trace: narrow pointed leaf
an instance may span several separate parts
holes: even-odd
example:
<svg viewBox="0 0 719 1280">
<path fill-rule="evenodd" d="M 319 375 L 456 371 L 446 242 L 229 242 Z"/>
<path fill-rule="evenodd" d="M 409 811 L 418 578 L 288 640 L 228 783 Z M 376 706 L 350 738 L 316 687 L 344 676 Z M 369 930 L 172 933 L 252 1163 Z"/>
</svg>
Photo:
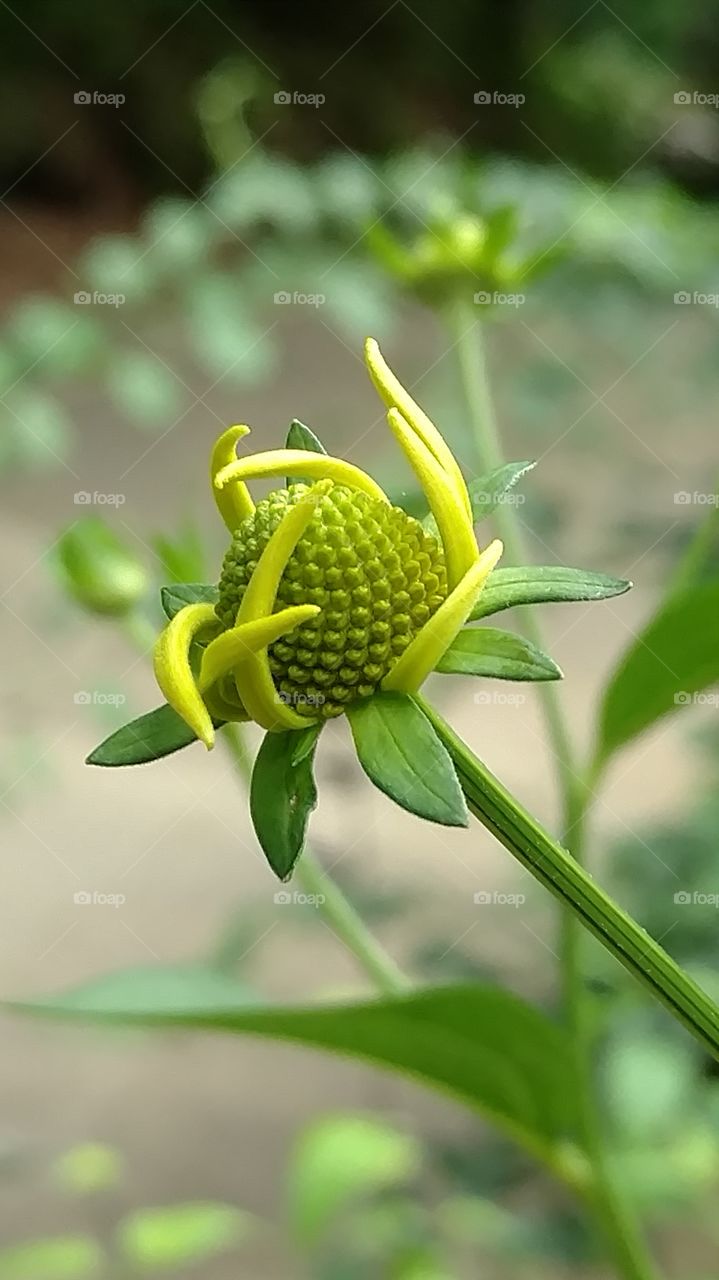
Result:
<svg viewBox="0 0 719 1280">
<path fill-rule="evenodd" d="M 320 454 L 326 454 L 326 450 L 318 438 L 311 429 L 295 418 L 291 423 L 286 440 L 286 448 L 314 452 Z M 301 477 L 287 477 L 286 482 L 287 486 L 298 481 Z"/>
<path fill-rule="evenodd" d="M 267 732 L 256 758 L 250 787 L 250 810 L 257 838 L 274 873 L 283 881 L 288 879 L 303 848 L 308 820 L 318 800 L 313 773 L 314 750 L 317 736 L 310 742 L 304 737 L 305 731 Z M 301 758 L 295 760 L 296 752 Z"/>
<path fill-rule="evenodd" d="M 562 672 L 553 659 L 522 637 L 506 631 L 488 627 L 465 627 L 460 631 L 435 668 L 438 672 L 498 678 L 519 681 L 538 681 L 562 679 Z"/>
<path fill-rule="evenodd" d="M 230 977 L 205 969 L 155 968 L 111 974 L 73 991 L 15 1007 L 31 1013 L 136 1026 L 215 1030 L 268 1037 L 311 1046 L 379 1064 L 416 1079 L 479 1110 L 527 1148 L 558 1166 L 576 1131 L 576 1093 L 571 1054 L 564 1029 L 518 997 L 500 989 L 472 983 L 454 987 L 421 989 L 397 996 L 311 1007 L 257 1007 Z"/>
<path fill-rule="evenodd" d="M 198 739 L 193 731 L 169 705 L 163 705 L 141 716 L 118 729 L 93 750 L 86 760 L 87 764 L 109 767 L 118 767 L 148 763 L 173 753 L 189 745 Z M 215 728 L 219 727 L 219 722 L 215 722 Z"/>
<path fill-rule="evenodd" d="M 617 596 L 629 590 L 632 584 L 628 581 L 600 573 L 562 566 L 527 566 L 500 568 L 494 570 L 473 611 L 470 620 L 477 620 L 502 610 L 520 605 L 557 602 L 593 601 Z"/>
<path fill-rule="evenodd" d="M 507 496 L 520 479 L 536 466 L 533 461 L 508 462 L 484 476 L 475 478 L 469 482 L 468 487 L 474 523 L 478 522 L 488 517 L 503 500 L 511 501 Z"/>
<path fill-rule="evenodd" d="M 598 760 L 606 761 L 609 756 L 668 713 L 694 703 L 696 695 L 719 681 L 719 584 L 710 582 L 670 597 L 630 646 L 606 689 L 600 715 Z"/>
<path fill-rule="evenodd" d="M 218 589 L 214 584 L 194 583 L 179 583 L 161 587 L 161 602 L 166 615 L 171 620 L 183 608 L 188 604 L 205 603 L 215 604 L 219 597 Z"/>
<path fill-rule="evenodd" d="M 375 785 L 403 808 L 425 819 L 449 826 L 468 826 L 468 812 L 451 759 L 428 719 L 408 694 L 392 692 L 377 694 L 348 708 L 347 714 L 360 764 Z"/>
</svg>

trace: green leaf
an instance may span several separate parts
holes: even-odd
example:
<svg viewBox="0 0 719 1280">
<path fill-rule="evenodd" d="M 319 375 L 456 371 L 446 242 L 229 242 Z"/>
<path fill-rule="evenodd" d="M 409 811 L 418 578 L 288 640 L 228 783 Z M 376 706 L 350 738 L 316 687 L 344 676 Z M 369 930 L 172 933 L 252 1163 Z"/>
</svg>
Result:
<svg viewBox="0 0 719 1280">
<path fill-rule="evenodd" d="M 51 1171 L 54 1181 L 65 1191 L 78 1196 L 84 1196 L 111 1188 L 115 1188 L 121 1184 L 123 1175 L 123 1164 L 119 1152 L 109 1145 L 100 1143 L 86 1143 L 74 1147 L 64 1153 L 55 1163 Z"/>
<path fill-rule="evenodd" d="M 240 987 L 229 977 L 207 969 L 155 968 L 114 973 L 73 991 L 14 1007 L 28 1012 L 127 1025 L 221 1030 L 253 1034 L 313 1046 L 380 1064 L 421 1081 L 489 1115 L 497 1124 L 540 1156 L 560 1158 L 565 1142 L 575 1134 L 577 1095 L 569 1043 L 565 1031 L 527 1003 L 506 991 L 477 984 L 421 989 L 393 997 L 310 1007 L 252 1007 Z"/>
<path fill-rule="evenodd" d="M 86 760 L 87 764 L 109 767 L 127 766 L 147 763 L 173 753 L 196 741 L 195 733 L 168 704 L 163 705 L 139 717 L 114 732 L 89 754 Z"/>
<path fill-rule="evenodd" d="M 528 604 L 559 602 L 591 601 L 617 596 L 629 590 L 632 585 L 629 581 L 590 571 L 562 566 L 525 566 L 494 569 L 470 616 L 470 620 L 474 621 L 507 608 Z"/>
<path fill-rule="evenodd" d="M 360 763 L 372 782 L 400 806 L 422 818 L 449 826 L 468 826 L 468 813 L 450 756 L 438 738 L 428 719 L 408 694 L 380 693 L 348 707 L 347 715 Z"/>
<path fill-rule="evenodd" d="M 369 1115 L 338 1114 L 324 1115 L 305 1130 L 290 1158 L 288 1170 L 288 1213 L 294 1236 L 304 1249 L 315 1246 L 325 1231 L 353 1201 L 407 1182 L 418 1172 L 421 1161 L 421 1149 L 416 1139 Z"/>
<path fill-rule="evenodd" d="M 82 1280 L 87 1276 L 100 1275 L 104 1255 L 99 1245 L 91 1237 L 66 1235 L 62 1237 L 39 1239 L 10 1247 L 0 1253 L 0 1280 Z"/>
<path fill-rule="evenodd" d="M 219 596 L 218 589 L 214 584 L 194 583 L 180 583 L 163 586 L 160 591 L 162 606 L 167 617 L 171 620 L 179 610 L 189 604 L 202 603 L 217 603 Z"/>
<path fill-rule="evenodd" d="M 157 1208 L 141 1209 L 131 1214 L 120 1223 L 117 1234 L 119 1250 L 133 1269 L 151 1272 L 182 1267 L 203 1261 L 246 1240 L 251 1222 L 249 1215 L 227 1204 L 209 1202 L 180 1204 Z"/>
<path fill-rule="evenodd" d="M 523 476 L 535 467 L 536 463 L 529 461 L 507 463 L 484 476 L 475 478 L 469 482 L 468 487 L 474 522 L 478 522 L 488 517 L 497 506 L 501 504 L 510 491 Z"/>
<path fill-rule="evenodd" d="M 296 419 L 292 419 L 286 440 L 286 448 L 291 449 L 313 452 L 326 455 L 326 451 L 318 438 L 311 429 Z M 299 481 L 301 477 L 286 477 L 286 486 Z"/>
<path fill-rule="evenodd" d="M 313 773 L 313 761 L 317 735 L 308 747 L 303 732 L 267 732 L 256 758 L 250 786 L 250 810 L 257 838 L 273 871 L 283 881 L 288 879 L 303 848 L 308 820 L 318 800 Z M 295 760 L 298 749 L 300 758 Z"/>
<path fill-rule="evenodd" d="M 465 627 L 460 631 L 435 668 L 438 672 L 498 678 L 520 681 L 538 681 L 562 679 L 562 672 L 553 659 L 522 637 L 502 630 L 488 627 L 473 628 Z"/>
<path fill-rule="evenodd" d="M 692 705 L 695 695 L 719 680 L 719 584 L 713 582 L 673 596 L 665 603 L 629 648 L 606 688 L 601 710 L 597 760 L 603 763 L 616 751 L 665 715 L 685 705 Z"/>
</svg>

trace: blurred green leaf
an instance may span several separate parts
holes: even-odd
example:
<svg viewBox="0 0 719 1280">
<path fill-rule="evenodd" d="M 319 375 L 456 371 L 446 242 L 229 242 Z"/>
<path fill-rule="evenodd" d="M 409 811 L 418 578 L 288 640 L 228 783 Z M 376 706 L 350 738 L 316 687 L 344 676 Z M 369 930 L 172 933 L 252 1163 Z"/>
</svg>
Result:
<svg viewBox="0 0 719 1280">
<path fill-rule="evenodd" d="M 97 516 L 85 516 L 80 518 L 61 535 L 56 545 L 56 557 L 63 583 L 72 596 L 87 610 L 106 616 L 120 617 L 132 611 L 144 595 L 148 585 L 148 578 L 141 563 L 125 541 L 121 539 L 111 526 Z M 82 499 L 80 511 L 85 500 L 90 501 L 91 494 L 78 493 L 74 500 Z"/>
<path fill-rule="evenodd" d="M 87 1276 L 99 1275 L 104 1259 L 100 1246 L 91 1237 L 66 1235 L 61 1237 L 41 1239 L 10 1247 L 0 1253 L 0 1280 L 82 1280 Z"/>
<path fill-rule="evenodd" d="M 553 659 L 521 636 L 490 627 L 465 627 L 458 634 L 437 664 L 435 671 L 445 673 L 491 677 L 519 681 L 537 681 L 562 679 L 562 672 Z"/>
<path fill-rule="evenodd" d="M 561 566 L 526 566 L 494 569 L 470 616 L 471 622 L 505 609 L 527 604 L 600 600 L 622 594 L 630 588 L 631 582 L 595 572 Z"/>
<path fill-rule="evenodd" d="M 266 378 L 275 366 L 276 353 L 272 337 L 259 326 L 246 302 L 241 280 L 228 274 L 210 272 L 191 282 L 186 298 L 188 332 L 193 349 L 204 369 L 216 380 L 225 379 L 240 383 L 253 383 Z"/>
<path fill-rule="evenodd" d="M 11 315 L 5 332 L 27 370 L 32 365 L 34 376 L 53 375 L 73 375 L 86 369 L 98 355 L 105 343 L 100 319 L 104 308 L 87 301 L 88 295 L 80 290 L 75 295 L 75 304 L 68 304 L 52 297 L 30 297 L 21 303 Z"/>
<path fill-rule="evenodd" d="M 249 1215 L 230 1205 L 209 1202 L 180 1204 L 159 1208 L 140 1209 L 127 1217 L 118 1226 L 117 1239 L 120 1253 L 134 1269 L 149 1273 L 196 1264 L 243 1243 L 251 1232 L 252 1221 Z"/>
<path fill-rule="evenodd" d="M 468 815 L 463 795 L 450 757 L 427 718 L 408 694 L 394 693 L 375 693 L 373 697 L 348 705 L 347 714 L 359 762 L 371 781 L 401 807 L 420 817 L 449 826 L 468 826 Z"/>
<path fill-rule="evenodd" d="M 596 756 L 598 764 L 606 762 L 611 755 L 667 714 L 692 703 L 696 695 L 719 680 L 719 584 L 709 583 L 671 597 L 659 610 L 629 648 L 608 683 L 602 703 Z"/>
<path fill-rule="evenodd" d="M 576 1132 L 576 1088 L 569 1045 L 565 1031 L 527 1003 L 500 989 L 471 984 L 458 987 L 417 989 L 403 996 L 308 1008 L 252 1007 L 241 989 L 226 976 L 210 970 L 181 968 L 133 970 L 112 974 L 70 992 L 12 1006 L 32 1013 L 126 1025 L 201 1028 L 256 1034 L 317 1047 L 388 1066 L 451 1095 L 488 1115 L 496 1124 L 539 1157 L 558 1162 Z"/>
<path fill-rule="evenodd" d="M 1 410 L 5 420 L 0 437 L 0 449 L 7 445 L 7 459 L 23 467 L 36 468 L 52 467 L 70 454 L 75 438 L 74 427 L 68 415 L 58 400 L 26 384 L 9 392 Z"/>
<path fill-rule="evenodd" d="M 147 353 L 126 351 L 115 354 L 106 374 L 108 391 L 116 406 L 131 419 L 137 427 L 150 428 L 162 425 L 169 428 L 178 416 L 184 397 L 188 394 L 182 384 L 160 360 Z"/>
<path fill-rule="evenodd" d="M 192 524 L 186 524 L 174 534 L 158 534 L 151 539 L 152 545 L 163 565 L 167 578 L 176 583 L 198 582 L 207 576 L 207 557 L 205 544 L 201 533 Z"/>
<path fill-rule="evenodd" d="M 475 478 L 469 482 L 468 487 L 474 521 L 478 522 L 488 517 L 496 507 L 500 505 L 521 478 L 534 468 L 536 464 L 530 461 L 509 463 L 497 468 L 485 476 Z"/>
<path fill-rule="evenodd" d="M 696 1096 L 698 1068 L 696 1056 L 685 1043 L 645 1033 L 622 1037 L 611 1045 L 603 1065 L 602 1077 L 606 1102 L 614 1122 L 617 1138 L 623 1145 L 654 1140 L 675 1131 L 680 1118 L 688 1125 Z"/>
<path fill-rule="evenodd" d="M 338 1114 L 324 1116 L 304 1130 L 289 1160 L 287 1175 L 288 1216 L 293 1234 L 303 1248 L 314 1247 L 332 1222 L 357 1199 L 405 1183 L 419 1171 L 421 1154 L 419 1145 L 414 1138 L 369 1115 Z"/>
<path fill-rule="evenodd" d="M 61 1188 L 73 1194 L 81 1196 L 116 1187 L 121 1183 L 123 1175 L 123 1161 L 118 1151 L 109 1145 L 100 1143 L 86 1143 L 72 1148 L 61 1156 L 55 1163 L 52 1169 L 52 1177 Z"/>
<path fill-rule="evenodd" d="M 150 208 L 141 223 L 141 243 L 137 256 L 144 251 L 146 255 L 143 260 L 146 269 L 175 273 L 187 271 L 203 263 L 206 259 L 213 237 L 222 230 L 217 221 L 200 202 L 177 196 L 159 198 Z"/>
</svg>

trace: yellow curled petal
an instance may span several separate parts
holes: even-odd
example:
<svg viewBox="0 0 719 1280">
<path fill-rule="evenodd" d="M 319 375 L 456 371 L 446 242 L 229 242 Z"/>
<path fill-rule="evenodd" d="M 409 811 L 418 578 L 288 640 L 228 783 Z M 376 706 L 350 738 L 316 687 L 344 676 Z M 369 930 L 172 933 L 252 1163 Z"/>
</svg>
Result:
<svg viewBox="0 0 719 1280">
<path fill-rule="evenodd" d="M 209 643 L 203 653 L 198 684 L 203 693 L 252 654 L 264 648 L 321 611 L 317 605 L 302 605 L 288 608 L 255 621 L 246 622 L 222 633 Z"/>
<path fill-rule="evenodd" d="M 422 486 L 439 530 L 444 550 L 450 591 L 457 586 L 479 554 L 473 527 L 445 472 L 434 455 L 413 430 L 399 411 L 393 407 L 387 416 L 392 431 L 406 455 Z"/>
<path fill-rule="evenodd" d="M 221 515 L 228 529 L 233 534 L 245 518 L 253 514 L 255 508 L 247 486 L 240 481 L 230 487 L 219 489 L 215 483 L 217 474 L 236 460 L 236 443 L 250 432 L 250 428 L 245 425 L 235 425 L 228 428 L 219 438 L 215 444 L 211 455 L 210 468 L 210 477 L 214 497 Z"/>
<path fill-rule="evenodd" d="M 449 480 L 464 508 L 467 516 L 472 520 L 472 509 L 465 481 L 460 468 L 451 450 L 437 428 L 409 394 L 386 363 L 375 339 L 367 338 L 365 345 L 365 360 L 373 382 L 387 408 L 397 408 L 447 474 Z"/>
<path fill-rule="evenodd" d="M 308 451 L 281 449 L 254 454 L 232 462 L 220 470 L 214 481 L 216 490 L 221 490 L 232 481 L 283 475 L 294 475 L 316 479 L 329 478 L 335 483 L 359 490 L 378 500 L 385 502 L 389 501 L 380 486 L 360 468 L 344 460 Z"/>
<path fill-rule="evenodd" d="M 382 682 L 382 689 L 414 693 L 429 675 L 466 621 L 486 580 L 501 556 L 503 549 L 502 541 L 494 540 L 473 564 L 457 587 L 451 593 L 414 639 Z"/>
<path fill-rule="evenodd" d="M 153 661 L 156 680 L 169 705 L 177 712 L 209 750 L 214 744 L 214 732 L 211 718 L 198 689 L 191 668 L 189 658 L 190 645 L 199 632 L 213 623 L 219 625 L 213 604 L 197 604 L 186 606 L 179 611 L 160 635 L 155 647 Z"/>
<path fill-rule="evenodd" d="M 313 516 L 317 504 L 333 486 L 333 479 L 325 479 L 314 485 L 304 497 L 290 508 L 270 538 L 257 564 L 243 597 L 237 616 L 237 625 L 267 618 L 272 613 L 280 580 L 290 558 Z M 300 716 L 282 701 L 274 684 L 265 647 L 247 658 L 237 669 L 235 679 L 239 695 L 251 718 L 268 730 L 307 728 L 307 719 Z"/>
</svg>

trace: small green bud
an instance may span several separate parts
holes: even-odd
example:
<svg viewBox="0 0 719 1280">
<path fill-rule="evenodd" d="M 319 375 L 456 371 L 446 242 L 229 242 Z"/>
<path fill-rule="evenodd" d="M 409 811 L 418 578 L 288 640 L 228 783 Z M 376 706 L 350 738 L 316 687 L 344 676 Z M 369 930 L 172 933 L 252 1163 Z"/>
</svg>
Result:
<svg viewBox="0 0 719 1280">
<path fill-rule="evenodd" d="M 141 563 L 108 525 L 95 516 L 81 519 L 61 536 L 57 549 L 63 580 L 70 594 L 88 611 L 105 616 L 119 617 L 129 613 L 138 603 L 148 588 L 148 577 Z"/>
</svg>

